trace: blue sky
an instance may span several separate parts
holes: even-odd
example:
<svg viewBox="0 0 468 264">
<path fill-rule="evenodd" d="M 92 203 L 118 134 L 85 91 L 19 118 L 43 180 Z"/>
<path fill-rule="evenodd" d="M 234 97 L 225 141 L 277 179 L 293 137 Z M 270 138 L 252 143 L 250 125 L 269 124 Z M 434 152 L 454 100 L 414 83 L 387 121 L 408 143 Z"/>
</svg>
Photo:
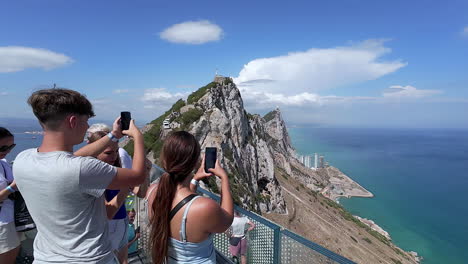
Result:
<svg viewBox="0 0 468 264">
<path fill-rule="evenodd" d="M 94 104 L 99 119 L 111 120 L 122 110 L 130 110 L 139 122 L 150 121 L 166 110 L 175 101 L 211 81 L 217 67 L 220 74 L 233 77 L 241 92 L 248 112 L 263 114 L 277 106 L 281 109 L 288 124 L 309 124 L 329 126 L 468 128 L 468 119 L 463 117 L 468 107 L 468 5 L 466 1 L 389 1 L 385 3 L 372 1 L 171 1 L 167 3 L 154 1 L 4 1 L 0 3 L 0 103 L 2 107 L 1 117 L 33 118 L 25 100 L 32 91 L 56 84 L 85 93 Z"/>
</svg>

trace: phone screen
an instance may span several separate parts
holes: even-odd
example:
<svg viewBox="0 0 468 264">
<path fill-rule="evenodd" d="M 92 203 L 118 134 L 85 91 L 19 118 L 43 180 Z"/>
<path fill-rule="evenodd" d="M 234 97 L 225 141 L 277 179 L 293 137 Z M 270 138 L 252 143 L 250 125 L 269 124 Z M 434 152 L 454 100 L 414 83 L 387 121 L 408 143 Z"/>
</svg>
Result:
<svg viewBox="0 0 468 264">
<path fill-rule="evenodd" d="M 121 112 L 121 126 L 122 130 L 128 130 L 129 128 L 131 117 L 131 113 L 129 112 Z"/>
<path fill-rule="evenodd" d="M 213 147 L 207 147 L 205 150 L 205 164 L 204 166 L 205 172 L 209 173 L 208 169 L 216 167 L 215 166 L 215 165 L 217 157 L 217 149 Z"/>
</svg>

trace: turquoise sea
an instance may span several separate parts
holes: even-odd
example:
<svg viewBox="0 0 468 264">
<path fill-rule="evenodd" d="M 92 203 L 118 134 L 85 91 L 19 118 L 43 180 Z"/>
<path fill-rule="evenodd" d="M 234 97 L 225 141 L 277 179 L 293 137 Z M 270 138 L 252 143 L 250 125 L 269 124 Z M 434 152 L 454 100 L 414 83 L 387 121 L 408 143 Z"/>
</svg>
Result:
<svg viewBox="0 0 468 264">
<path fill-rule="evenodd" d="M 418 129 L 380 129 L 295 127 L 288 129 L 294 146 L 300 154 L 312 154 L 317 152 L 325 156 L 325 160 L 348 175 L 374 194 L 375 198 L 341 198 L 340 203 L 352 213 L 373 220 L 391 234 L 393 242 L 405 250 L 417 252 L 424 257 L 424 264 L 456 264 L 468 263 L 468 130 Z"/>
</svg>

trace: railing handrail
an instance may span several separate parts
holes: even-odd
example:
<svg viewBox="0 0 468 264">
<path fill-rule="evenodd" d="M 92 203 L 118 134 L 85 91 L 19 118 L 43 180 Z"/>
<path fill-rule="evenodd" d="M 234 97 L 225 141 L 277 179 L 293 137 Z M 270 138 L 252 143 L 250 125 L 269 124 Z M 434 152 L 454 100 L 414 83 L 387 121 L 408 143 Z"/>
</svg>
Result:
<svg viewBox="0 0 468 264">
<path fill-rule="evenodd" d="M 356 263 L 340 255 L 321 246 L 305 238 L 286 229 L 282 230 L 281 229 L 281 233 L 303 245 L 329 258 L 341 264 L 356 264 Z"/>
<path fill-rule="evenodd" d="M 244 215 L 267 226 L 277 232 L 286 236 L 307 247 L 341 264 L 356 264 L 356 263 L 348 259 L 313 242 L 297 234 L 290 231 L 283 227 L 278 225 L 263 217 L 253 212 L 247 210 L 234 204 L 234 209 Z M 198 190 L 201 193 L 219 202 L 221 197 L 209 191 L 199 187 Z M 280 250 L 275 250 L 275 259 L 280 259 Z M 280 243 L 276 246 L 280 247 Z"/>
</svg>

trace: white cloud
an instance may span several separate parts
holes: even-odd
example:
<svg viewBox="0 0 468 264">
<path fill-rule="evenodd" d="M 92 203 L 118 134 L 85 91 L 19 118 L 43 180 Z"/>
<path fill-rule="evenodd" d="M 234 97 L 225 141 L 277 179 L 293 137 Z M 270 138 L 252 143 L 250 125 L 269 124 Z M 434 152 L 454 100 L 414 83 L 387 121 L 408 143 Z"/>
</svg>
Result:
<svg viewBox="0 0 468 264">
<path fill-rule="evenodd" d="M 142 98 L 141 99 L 142 101 L 147 103 L 150 102 L 167 102 L 172 103 L 175 101 L 174 100 L 187 97 L 190 93 L 189 92 L 183 93 L 172 93 L 168 92 L 165 88 L 154 88 L 150 89 L 146 89 Z"/>
<path fill-rule="evenodd" d="M 112 91 L 114 92 L 112 93 L 117 94 L 127 93 L 130 91 L 127 89 L 117 89 Z"/>
<path fill-rule="evenodd" d="M 190 21 L 177 24 L 171 26 L 159 34 L 161 38 L 170 42 L 176 43 L 189 44 L 203 44 L 208 42 L 217 41 L 221 39 L 223 31 L 218 25 L 214 24 L 207 20 L 201 20 L 199 21 Z"/>
<path fill-rule="evenodd" d="M 461 36 L 468 37 L 468 26 L 465 26 L 461 33 L 463 35 Z"/>
<path fill-rule="evenodd" d="M 34 48 L 17 46 L 8 46 L 4 47 L 0 47 L 0 72 L 6 73 L 7 72 L 13 72 L 20 71 L 24 70 L 28 68 L 38 68 L 48 70 L 66 65 L 72 63 L 73 59 L 63 54 L 53 52 L 49 50 L 43 49 Z"/>
<path fill-rule="evenodd" d="M 279 93 L 297 95 L 305 92 L 308 93 L 331 88 L 363 82 L 369 80 L 373 80 L 396 71 L 407 64 L 400 61 L 385 61 L 381 59 L 382 56 L 391 52 L 390 48 L 384 46 L 384 40 L 367 40 L 354 45 L 324 49 L 318 49 L 314 48 L 303 52 L 294 52 L 278 57 L 256 59 L 246 64 L 240 72 L 238 77 L 234 79 L 235 83 L 243 90 L 251 90 L 260 91 L 268 93 Z"/>
<path fill-rule="evenodd" d="M 109 98 L 99 98 L 95 99 L 92 99 L 90 100 L 92 105 L 95 106 L 99 107 L 104 106 L 110 106 L 111 104 L 111 100 L 110 102 Z"/>
<path fill-rule="evenodd" d="M 412 86 L 407 86 L 395 85 L 390 87 L 384 91 L 383 96 L 389 98 L 401 98 L 405 97 L 412 98 L 419 98 L 440 94 L 443 92 L 440 90 L 428 90 L 418 89 Z"/>
</svg>

